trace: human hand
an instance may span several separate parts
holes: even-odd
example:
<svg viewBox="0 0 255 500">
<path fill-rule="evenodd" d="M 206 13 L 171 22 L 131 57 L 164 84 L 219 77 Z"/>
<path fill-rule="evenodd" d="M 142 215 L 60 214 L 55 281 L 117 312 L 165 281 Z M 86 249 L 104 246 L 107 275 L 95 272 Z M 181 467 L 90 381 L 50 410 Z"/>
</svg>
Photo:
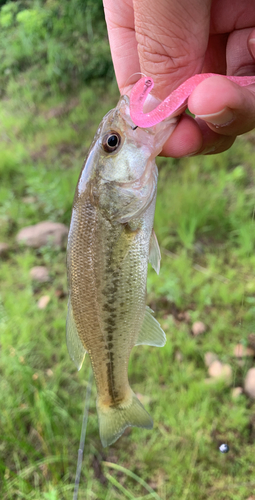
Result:
<svg viewBox="0 0 255 500">
<path fill-rule="evenodd" d="M 104 0 L 105 12 L 115 71 L 121 93 L 128 93 L 133 84 L 140 78 L 140 71 L 153 78 L 155 85 L 154 106 L 188 78 L 196 73 L 209 72 L 240 76 L 255 74 L 255 12 L 253 0 L 211 0 L 157 0 L 125 0 Z M 191 112 L 196 115 L 196 120 L 184 114 L 175 130 L 166 143 L 162 153 L 166 156 L 178 157 L 188 155 L 218 153 L 229 148 L 237 136 L 255 127 L 255 85 L 243 88 L 219 76 L 214 76 L 199 84 L 188 99 L 188 106 Z"/>
</svg>

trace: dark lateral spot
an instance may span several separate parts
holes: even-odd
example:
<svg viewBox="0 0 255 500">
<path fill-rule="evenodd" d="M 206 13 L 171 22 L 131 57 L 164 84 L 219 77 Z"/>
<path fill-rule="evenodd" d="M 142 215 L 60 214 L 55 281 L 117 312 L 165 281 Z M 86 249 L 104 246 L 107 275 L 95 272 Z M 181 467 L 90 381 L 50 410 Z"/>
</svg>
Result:
<svg viewBox="0 0 255 500">
<path fill-rule="evenodd" d="M 105 329 L 107 330 L 105 331 L 109 334 L 107 335 L 114 333 L 115 330 L 113 329 L 115 328 L 109 327 Z"/>
<path fill-rule="evenodd" d="M 112 263 L 108 263 L 108 267 L 106 268 L 106 272 L 111 273 L 115 272 L 114 271 L 114 268 L 112 267 Z"/>
<path fill-rule="evenodd" d="M 108 345 L 108 348 L 111 349 L 113 348 L 113 344 L 111 341 Z"/>
<path fill-rule="evenodd" d="M 116 294 L 118 287 L 117 288 L 116 284 L 112 283 L 110 286 L 105 288 L 103 292 L 104 295 L 108 296 L 108 295 L 112 296 L 116 295 Z"/>
<path fill-rule="evenodd" d="M 114 305 L 115 299 L 114 298 L 110 298 L 108 301 L 108 304 L 112 305 L 113 303 Z"/>
<path fill-rule="evenodd" d="M 109 300 L 107 304 L 106 302 L 103 306 L 103 310 L 111 312 L 113 312 L 117 309 L 116 308 L 111 306 L 111 304 L 109 304 Z"/>
<path fill-rule="evenodd" d="M 112 327 L 116 326 L 115 325 L 115 319 L 110 317 L 109 318 L 108 317 L 106 321 L 107 325 L 108 325 Z"/>
<path fill-rule="evenodd" d="M 110 297 L 109 296 L 113 298 L 113 300 L 115 300 L 114 295 L 116 295 L 116 294 L 118 287 L 114 284 L 109 285 L 111 286 L 106 286 L 102 292 L 106 297 Z"/>
<path fill-rule="evenodd" d="M 112 341 L 113 337 L 112 335 L 108 335 L 108 341 Z"/>
<path fill-rule="evenodd" d="M 113 386 L 114 384 L 114 380 L 112 372 L 112 367 L 111 362 L 110 362 L 106 364 L 107 368 L 107 375 L 108 387 L 109 395 L 110 395 L 113 400 L 114 398 L 114 390 Z"/>
<path fill-rule="evenodd" d="M 111 318 L 115 320 L 116 320 L 117 315 L 115 311 L 115 309 L 113 309 L 113 311 L 111 313 Z"/>
</svg>

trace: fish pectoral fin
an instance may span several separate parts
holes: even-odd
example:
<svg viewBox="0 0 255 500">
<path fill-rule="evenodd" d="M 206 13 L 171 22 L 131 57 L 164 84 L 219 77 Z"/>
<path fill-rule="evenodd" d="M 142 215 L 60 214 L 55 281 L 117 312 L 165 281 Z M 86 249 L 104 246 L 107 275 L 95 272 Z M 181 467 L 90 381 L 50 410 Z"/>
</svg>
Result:
<svg viewBox="0 0 255 500">
<path fill-rule="evenodd" d="M 165 345 L 166 341 L 166 337 L 165 333 L 156 319 L 152 316 L 153 311 L 147 306 L 146 308 L 144 320 L 136 343 L 135 345 L 147 345 L 161 347 Z"/>
<path fill-rule="evenodd" d="M 161 255 L 159 246 L 156 235 L 154 229 L 152 229 L 151 238 L 150 237 L 149 257 L 149 261 L 156 272 L 158 275 L 160 270 L 160 265 Z"/>
<path fill-rule="evenodd" d="M 69 354 L 71 358 L 74 362 L 79 371 L 83 363 L 85 357 L 86 351 L 80 339 L 76 326 L 73 314 L 73 311 L 70 298 L 69 296 L 68 306 L 68 310 L 66 324 L 66 341 Z"/>
<path fill-rule="evenodd" d="M 115 244 L 112 253 L 112 259 L 118 266 L 122 265 L 126 258 L 130 250 L 134 244 L 136 238 L 139 233 L 140 229 L 141 228 L 131 222 L 123 224 L 123 230 Z"/>
</svg>

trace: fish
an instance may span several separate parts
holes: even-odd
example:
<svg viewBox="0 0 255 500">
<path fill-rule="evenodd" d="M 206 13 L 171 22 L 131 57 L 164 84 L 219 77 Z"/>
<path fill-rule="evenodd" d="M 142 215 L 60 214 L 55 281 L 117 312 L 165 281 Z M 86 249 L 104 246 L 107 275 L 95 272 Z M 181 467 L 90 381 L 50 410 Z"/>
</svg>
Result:
<svg viewBox="0 0 255 500">
<path fill-rule="evenodd" d="M 129 96 L 123 95 L 116 107 L 107 113 L 100 124 L 91 145 L 80 174 L 75 193 L 67 245 L 68 307 L 66 326 L 66 339 L 68 351 L 79 371 L 87 351 L 90 359 L 97 388 L 97 409 L 100 438 L 104 448 L 117 440 L 129 425 L 149 429 L 153 428 L 153 420 L 131 388 L 128 379 L 128 362 L 132 348 L 137 345 L 164 346 L 166 341 L 165 334 L 150 308 L 146 306 L 146 287 L 148 263 L 159 273 L 160 265 L 160 250 L 153 227 L 156 198 L 158 172 L 155 160 L 176 124 L 176 118 L 172 118 L 152 127 L 143 129 L 136 127 L 130 116 Z"/>
</svg>

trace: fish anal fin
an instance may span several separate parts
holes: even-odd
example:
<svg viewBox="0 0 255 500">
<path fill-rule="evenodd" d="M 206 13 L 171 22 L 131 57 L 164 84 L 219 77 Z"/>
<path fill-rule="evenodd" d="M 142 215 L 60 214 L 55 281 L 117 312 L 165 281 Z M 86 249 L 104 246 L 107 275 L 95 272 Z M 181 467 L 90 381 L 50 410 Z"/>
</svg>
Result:
<svg viewBox="0 0 255 500">
<path fill-rule="evenodd" d="M 100 398 L 97 402 L 97 408 L 99 423 L 100 436 L 103 447 L 109 446 L 117 440 L 123 433 L 126 428 L 130 426 L 141 427 L 141 428 L 152 429 L 153 425 L 153 420 L 135 395 L 132 390 L 128 401 L 119 404 L 115 406 L 106 406 L 100 404 Z"/>
<path fill-rule="evenodd" d="M 152 229 L 151 238 L 150 237 L 149 257 L 149 261 L 156 272 L 158 275 L 160 270 L 160 265 L 161 255 L 159 246 L 156 235 L 154 229 Z"/>
<path fill-rule="evenodd" d="M 161 347 L 165 346 L 166 340 L 166 336 L 163 330 L 158 322 L 152 314 L 153 312 L 148 306 L 146 308 L 144 319 L 137 341 L 135 345 L 147 345 Z"/>
<path fill-rule="evenodd" d="M 85 357 L 86 351 L 80 339 L 76 326 L 73 314 L 73 311 L 71 303 L 71 299 L 69 297 L 68 306 L 68 310 L 66 324 L 66 341 L 69 354 L 71 358 L 74 362 L 79 371 L 83 363 Z"/>
</svg>

